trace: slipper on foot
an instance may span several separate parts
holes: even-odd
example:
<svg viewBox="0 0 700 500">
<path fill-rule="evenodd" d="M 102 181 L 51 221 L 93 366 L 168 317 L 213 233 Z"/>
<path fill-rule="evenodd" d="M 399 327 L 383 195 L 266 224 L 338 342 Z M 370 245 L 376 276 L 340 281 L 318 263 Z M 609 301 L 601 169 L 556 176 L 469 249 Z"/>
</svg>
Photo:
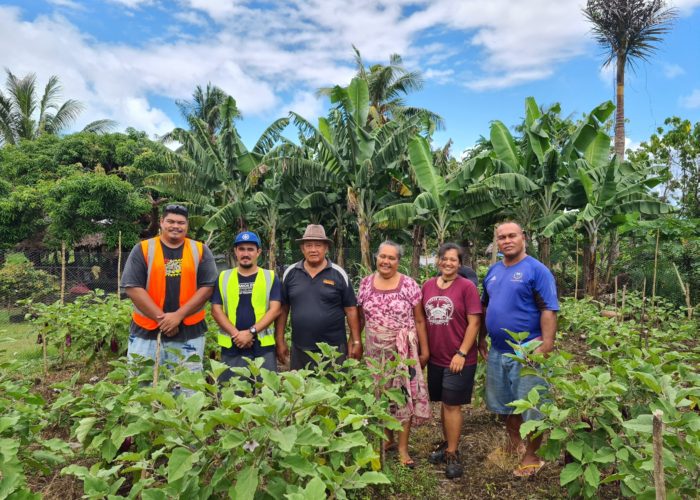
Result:
<svg viewBox="0 0 700 500">
<path fill-rule="evenodd" d="M 534 464 L 520 465 L 513 471 L 513 475 L 517 477 L 528 477 L 532 476 L 536 474 L 544 467 L 545 463 L 544 461 L 540 461 Z"/>
<path fill-rule="evenodd" d="M 416 465 L 414 461 L 412 461 L 414 460 L 409 458 L 407 461 L 399 460 L 400 465 L 409 469 L 414 469 Z"/>
</svg>

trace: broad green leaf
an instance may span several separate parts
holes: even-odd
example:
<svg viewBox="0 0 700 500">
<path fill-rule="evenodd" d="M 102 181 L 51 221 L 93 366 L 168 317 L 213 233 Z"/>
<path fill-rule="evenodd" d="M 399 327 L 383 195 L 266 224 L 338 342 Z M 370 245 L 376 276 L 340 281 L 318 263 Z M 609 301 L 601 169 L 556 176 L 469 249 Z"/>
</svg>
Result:
<svg viewBox="0 0 700 500">
<path fill-rule="evenodd" d="M 347 92 L 349 100 L 352 104 L 352 109 L 350 111 L 357 127 L 361 128 L 365 126 L 369 112 L 369 91 L 367 81 L 361 78 L 353 78 L 347 89 Z"/>
<path fill-rule="evenodd" d="M 600 483 L 600 472 L 595 464 L 588 464 L 585 469 L 584 476 L 585 481 L 592 487 L 597 489 Z"/>
<path fill-rule="evenodd" d="M 361 481 L 367 484 L 391 484 L 391 482 L 386 476 L 386 475 L 380 472 L 372 471 L 367 471 L 362 474 L 360 478 Z"/>
<path fill-rule="evenodd" d="M 637 379 L 645 384 L 649 388 L 657 394 L 662 394 L 662 390 L 661 386 L 654 376 L 650 374 L 644 372 L 636 371 L 632 371 L 631 374 Z"/>
<path fill-rule="evenodd" d="M 251 500 L 253 499 L 258 486 L 259 479 L 257 470 L 251 466 L 247 466 L 240 471 L 236 476 L 236 483 L 229 491 L 229 496 L 237 500 Z"/>
<path fill-rule="evenodd" d="M 20 415 L 10 417 L 6 416 L 0 417 L 0 433 L 1 433 L 7 429 L 13 427 L 20 419 Z"/>
<path fill-rule="evenodd" d="M 146 489 L 141 492 L 141 496 L 142 500 L 167 500 L 168 496 L 164 491 L 160 489 L 150 488 L 151 489 Z"/>
<path fill-rule="evenodd" d="M 191 469 L 196 457 L 191 451 L 185 448 L 180 447 L 174 449 L 170 456 L 167 468 L 168 478 L 168 482 L 171 483 L 185 476 Z"/>
<path fill-rule="evenodd" d="M 327 498 L 326 493 L 326 487 L 323 481 L 317 476 L 311 479 L 307 484 L 304 490 L 304 498 L 307 500 L 324 500 Z"/>
<path fill-rule="evenodd" d="M 492 123 L 490 130 L 490 139 L 497 158 L 505 163 L 512 169 L 516 171 L 520 170 L 520 157 L 516 147 L 512 136 L 505 125 L 501 122 L 497 120 Z"/>
<path fill-rule="evenodd" d="M 644 414 L 637 417 L 622 424 L 624 428 L 637 432 L 647 434 L 651 434 L 653 425 L 652 423 L 653 417 L 649 414 Z"/>
<path fill-rule="evenodd" d="M 583 447 L 584 445 L 582 441 L 571 441 L 566 444 L 566 449 L 576 460 L 581 461 L 583 457 Z"/>
<path fill-rule="evenodd" d="M 290 426 L 282 430 L 273 429 L 269 432 L 269 436 L 271 440 L 279 444 L 280 450 L 287 452 L 291 451 L 295 443 L 297 436 L 297 428 L 294 426 Z"/>
<path fill-rule="evenodd" d="M 583 469 L 580 463 L 569 463 L 562 470 L 560 474 L 560 485 L 564 486 L 569 483 L 578 479 L 583 473 Z"/>
<path fill-rule="evenodd" d="M 90 431 L 97 421 L 97 417 L 87 417 L 80 420 L 79 424 L 75 432 L 76 437 L 81 444 L 84 444 L 87 435 Z"/>
<path fill-rule="evenodd" d="M 597 132 L 591 141 L 587 145 L 583 152 L 584 159 L 594 168 L 610 163 L 609 159 L 610 155 L 610 145 L 611 141 L 610 136 L 602 131 L 597 131 Z"/>
</svg>

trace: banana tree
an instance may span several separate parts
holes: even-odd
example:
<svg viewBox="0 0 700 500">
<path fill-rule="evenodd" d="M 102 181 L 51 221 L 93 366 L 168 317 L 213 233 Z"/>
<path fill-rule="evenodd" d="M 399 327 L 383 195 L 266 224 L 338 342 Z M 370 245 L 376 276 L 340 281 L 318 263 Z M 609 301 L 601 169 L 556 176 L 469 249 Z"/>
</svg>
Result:
<svg viewBox="0 0 700 500">
<path fill-rule="evenodd" d="M 421 191 L 412 202 L 397 203 L 381 210 L 375 216 L 375 221 L 380 227 L 393 228 L 402 228 L 415 221 L 421 221 L 432 229 L 439 245 L 445 241 L 450 224 L 459 222 L 464 223 L 473 218 L 495 211 L 500 205 L 491 195 L 501 188 L 514 188 L 529 189 L 534 187 L 528 179 L 516 173 L 496 173 L 486 176 L 475 184 L 474 179 L 481 178 L 488 164 L 487 158 L 481 156 L 471 160 L 453 173 L 453 177 L 446 180 L 435 166 L 428 141 L 421 136 L 417 136 L 408 144 L 410 165 L 415 177 L 417 186 Z"/>
<path fill-rule="evenodd" d="M 292 113 L 292 118 L 314 149 L 313 153 L 305 156 L 291 155 L 286 160 L 298 169 L 322 167 L 345 189 L 348 210 L 355 215 L 360 244 L 362 265 L 369 269 L 371 265 L 370 236 L 374 223 L 374 215 L 381 207 L 382 196 L 391 182 L 391 172 L 405 155 L 405 150 L 409 140 L 424 126 L 424 117 L 419 115 L 400 120 L 394 120 L 372 128 L 366 126 L 369 109 L 369 95 L 367 81 L 355 77 L 348 87 L 335 86 L 331 93 L 331 101 L 334 105 L 327 118 L 321 118 L 317 128 L 299 115 Z"/>
<path fill-rule="evenodd" d="M 543 112 L 532 96 L 525 99 L 525 118 L 522 128 L 522 136 L 518 144 L 504 124 L 498 120 L 491 124 L 490 139 L 493 151 L 491 156 L 496 163 L 497 171 L 517 172 L 531 180 L 536 186 L 535 190 L 510 193 L 517 201 L 509 206 L 511 210 L 527 229 L 536 234 L 540 260 L 549 267 L 551 240 L 549 236 L 543 233 L 542 229 L 559 215 L 565 209 L 561 194 L 561 190 L 566 183 L 569 172 L 565 167 L 566 163 L 602 150 L 598 147 L 600 139 L 599 132 L 604 122 L 614 110 L 612 103 L 606 102 L 593 109 L 572 133 L 562 138 L 562 120 L 559 116 L 560 108 L 556 105 Z"/>
<path fill-rule="evenodd" d="M 177 151 L 168 154 L 168 159 L 176 172 L 156 174 L 145 179 L 145 184 L 173 197 L 190 203 L 197 208 L 199 218 L 195 217 L 191 222 L 201 221 L 204 230 L 209 233 L 208 241 L 218 243 L 222 249 L 228 247 L 228 231 L 222 231 L 234 227 L 240 230 L 247 228 L 246 215 L 254 209 L 248 196 L 246 178 L 261 161 L 264 156 L 278 141 L 283 140 L 281 133 L 290 121 L 286 118 L 276 120 L 263 133 L 251 152 L 245 147 L 237 130 L 234 121 L 239 115 L 235 100 L 229 95 L 220 106 L 221 129 L 212 137 L 208 124 L 200 118 L 193 116 L 188 119 L 190 129 L 177 128 L 166 136 L 167 140 L 178 141 L 181 145 Z"/>
<path fill-rule="evenodd" d="M 586 283 L 585 290 L 587 295 L 595 297 L 597 293 L 597 270 L 596 265 L 600 229 L 607 225 L 613 224 L 623 216 L 635 213 L 646 215 L 656 215 L 671 212 L 671 207 L 650 194 L 650 189 L 662 182 L 646 168 L 637 167 L 629 163 L 620 164 L 617 158 L 607 159 L 604 153 L 610 150 L 610 136 L 600 131 L 595 142 L 595 147 L 590 148 L 586 157 L 576 160 L 569 166 L 570 180 L 563 193 L 563 197 L 567 206 L 578 208 L 560 214 L 545 227 L 543 233 L 549 237 L 575 224 L 583 228 L 587 241 L 587 249 L 584 260 Z"/>
</svg>

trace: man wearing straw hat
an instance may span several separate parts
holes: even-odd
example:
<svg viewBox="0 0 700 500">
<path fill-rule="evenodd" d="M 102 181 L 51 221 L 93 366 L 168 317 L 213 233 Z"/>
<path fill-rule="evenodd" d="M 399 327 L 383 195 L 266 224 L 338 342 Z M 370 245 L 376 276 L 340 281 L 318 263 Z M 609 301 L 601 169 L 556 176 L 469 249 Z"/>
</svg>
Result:
<svg viewBox="0 0 700 500">
<path fill-rule="evenodd" d="M 160 223 L 160 235 L 136 244 L 128 257 L 123 274 L 121 286 L 133 303 L 132 319 L 128 347 L 129 359 L 135 355 L 155 359 L 156 352 L 160 352 L 158 363 L 179 363 L 180 358 L 168 351 L 173 349 L 179 352 L 185 365 L 192 371 L 201 371 L 206 327 L 204 306 L 211 295 L 217 278 L 217 271 L 212 253 L 204 243 L 187 238 L 188 226 L 188 210 L 184 205 L 170 204 L 165 207 Z M 187 361 L 193 355 L 199 356 L 197 360 Z"/>
<path fill-rule="evenodd" d="M 302 238 L 298 239 L 304 259 L 290 266 L 285 272 L 282 279 L 282 309 L 276 323 L 276 344 L 277 356 L 281 363 L 285 363 L 291 354 L 290 369 L 296 370 L 315 363 L 306 351 L 319 351 L 317 344 L 322 342 L 335 346 L 342 355 L 340 362 L 347 356 L 359 360 L 362 355 L 359 321 L 354 290 L 346 272 L 339 266 L 331 262 L 326 256 L 331 240 L 326 237 L 325 230 L 322 225 L 309 224 L 306 229 Z M 284 337 L 284 330 L 291 311 L 292 343 L 291 353 Z M 345 321 L 350 329 L 350 339 L 346 337 Z"/>
<path fill-rule="evenodd" d="M 248 359 L 263 358 L 263 368 L 272 371 L 277 371 L 274 331 L 271 326 L 278 315 L 281 307 L 281 290 L 280 281 L 272 270 L 258 268 L 258 260 L 262 252 L 260 239 L 256 233 L 249 231 L 243 231 L 237 235 L 234 241 L 234 252 L 236 257 L 237 267 L 224 271 L 219 275 L 218 284 L 212 297 L 212 315 L 218 324 L 221 330 L 217 340 L 222 349 L 222 361 L 231 367 L 248 367 Z M 234 374 L 229 369 L 218 378 L 221 383 L 229 380 Z"/>
</svg>

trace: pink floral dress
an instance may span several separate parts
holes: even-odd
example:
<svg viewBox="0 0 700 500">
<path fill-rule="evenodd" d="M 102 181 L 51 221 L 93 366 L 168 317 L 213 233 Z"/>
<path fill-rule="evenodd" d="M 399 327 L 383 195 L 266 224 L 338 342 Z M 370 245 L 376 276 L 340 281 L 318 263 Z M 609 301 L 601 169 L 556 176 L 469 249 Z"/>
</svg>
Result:
<svg viewBox="0 0 700 500">
<path fill-rule="evenodd" d="M 391 387 L 400 388 L 406 397 L 406 404 L 401 407 L 393 408 L 392 412 L 399 421 L 406 422 L 412 417 L 415 426 L 432 419 L 427 390 L 418 356 L 418 340 L 413 309 L 416 305 L 421 303 L 421 291 L 415 280 L 402 274 L 397 288 L 390 290 L 378 290 L 374 285 L 374 273 L 361 281 L 357 297 L 358 305 L 362 307 L 365 319 L 365 356 L 381 362 L 387 359 L 392 359 L 397 352 L 401 358 L 415 360 L 415 365 L 409 367 L 402 364 L 401 369 L 408 373 L 408 377 L 395 377 L 391 383 Z"/>
</svg>

